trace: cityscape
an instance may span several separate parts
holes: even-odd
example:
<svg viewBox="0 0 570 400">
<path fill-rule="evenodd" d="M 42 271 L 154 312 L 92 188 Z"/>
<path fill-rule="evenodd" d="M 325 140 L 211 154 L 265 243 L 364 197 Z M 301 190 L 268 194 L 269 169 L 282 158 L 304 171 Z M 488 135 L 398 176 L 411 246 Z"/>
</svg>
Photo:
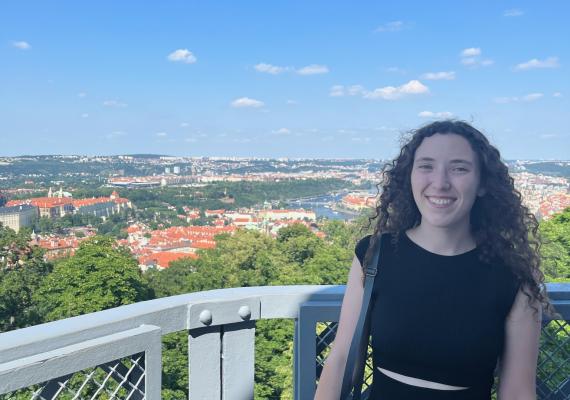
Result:
<svg viewBox="0 0 570 400">
<path fill-rule="evenodd" d="M 276 237 L 280 228 L 300 223 L 310 228 L 319 236 L 324 236 L 317 222 L 326 218 L 349 221 L 362 215 L 372 215 L 378 200 L 376 185 L 381 179 L 382 160 L 363 160 L 275 159 L 207 157 L 183 157 L 140 155 L 124 155 L 109 157 L 70 156 L 6 157 L 0 159 L 0 182 L 5 204 L 0 209 L 0 223 L 17 231 L 24 227 L 33 228 L 29 243 L 45 249 L 45 258 L 51 260 L 72 255 L 83 240 L 106 230 L 97 229 L 88 217 L 104 222 L 111 218 L 121 229 L 115 232 L 118 244 L 126 247 L 137 259 L 141 270 L 168 268 L 171 262 L 185 257 L 198 258 L 198 250 L 215 248 L 215 235 L 234 232 L 239 228 L 254 230 Z M 539 220 L 546 220 L 570 206 L 570 161 L 532 161 L 517 160 L 508 162 L 515 185 L 528 209 Z M 242 206 L 238 194 L 234 193 L 233 185 L 243 183 L 279 186 L 282 182 L 296 183 L 309 181 L 336 182 L 333 190 L 327 187 L 304 196 L 286 198 L 280 192 L 277 198 L 265 197 L 259 203 L 246 207 Z M 192 201 L 187 204 L 177 202 L 172 205 L 162 199 L 150 222 L 143 212 L 151 208 L 119 194 L 150 191 L 161 192 L 178 189 L 180 197 L 185 193 Z M 63 229 L 57 222 L 65 217 L 84 217 Z M 209 199 L 205 193 L 214 184 L 220 191 Z M 196 199 L 203 204 L 207 202 L 218 207 L 197 206 Z M 91 187 L 88 198 L 83 191 Z M 35 168 L 38 163 L 42 163 L 42 169 Z"/>
</svg>

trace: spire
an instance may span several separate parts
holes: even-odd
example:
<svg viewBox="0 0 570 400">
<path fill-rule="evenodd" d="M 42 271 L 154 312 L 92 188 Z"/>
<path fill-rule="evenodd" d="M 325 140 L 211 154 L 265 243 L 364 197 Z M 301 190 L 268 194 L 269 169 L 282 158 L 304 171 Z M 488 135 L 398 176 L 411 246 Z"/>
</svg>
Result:
<svg viewBox="0 0 570 400">
<path fill-rule="evenodd" d="M 48 193 L 48 197 L 52 197 L 53 196 L 52 189 L 50 186 Z"/>
</svg>

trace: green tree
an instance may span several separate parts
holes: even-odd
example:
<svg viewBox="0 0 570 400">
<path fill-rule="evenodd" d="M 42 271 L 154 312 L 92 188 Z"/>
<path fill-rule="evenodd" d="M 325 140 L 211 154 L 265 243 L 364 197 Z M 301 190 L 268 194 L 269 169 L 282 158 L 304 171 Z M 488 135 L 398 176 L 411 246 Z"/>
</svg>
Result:
<svg viewBox="0 0 570 400">
<path fill-rule="evenodd" d="M 171 262 L 169 268 L 164 270 L 150 269 L 145 272 L 144 277 L 152 291 L 157 298 L 166 297 L 186 293 L 188 286 L 188 281 L 195 268 L 194 266 L 196 262 L 188 258 L 189 259 L 182 259 Z"/>
<path fill-rule="evenodd" d="M 29 230 L 23 229 L 17 235 L 13 230 L 0 226 L 0 276 L 0 331 L 6 331 L 36 324 L 41 322 L 41 316 L 38 311 L 37 305 L 33 298 L 33 294 L 47 275 L 51 270 L 51 265 L 43 261 L 43 251 L 37 247 L 30 247 L 27 243 L 29 235 Z"/>
<path fill-rule="evenodd" d="M 179 400 L 187 398 L 188 378 L 188 333 L 184 331 L 170 334 L 163 336 L 162 345 L 162 363 L 163 367 L 162 382 L 163 386 L 162 397 L 165 400 Z"/>
<path fill-rule="evenodd" d="M 333 284 L 337 285 L 342 284 L 346 284 L 349 268 L 354 254 L 354 250 L 341 247 L 335 244 L 332 244 L 326 247 L 322 247 L 317 250 L 312 258 L 305 263 L 305 276 L 310 277 L 315 277 L 315 281 L 310 283 L 329 285 Z"/>
<path fill-rule="evenodd" d="M 540 232 L 544 242 L 541 248 L 541 253 L 543 268 L 547 281 L 566 282 L 570 282 L 570 208 L 566 208 L 563 212 L 556 215 L 549 220 L 540 222 Z"/>
<path fill-rule="evenodd" d="M 44 314 L 47 321 L 60 319 L 102 310 L 149 299 L 151 293 L 142 277 L 136 261 L 126 249 L 116 246 L 114 239 L 108 237 L 96 236 L 81 244 L 75 255 L 62 261 L 56 265 L 53 271 L 43 282 L 37 292 L 37 302 L 42 305 Z"/>
</svg>

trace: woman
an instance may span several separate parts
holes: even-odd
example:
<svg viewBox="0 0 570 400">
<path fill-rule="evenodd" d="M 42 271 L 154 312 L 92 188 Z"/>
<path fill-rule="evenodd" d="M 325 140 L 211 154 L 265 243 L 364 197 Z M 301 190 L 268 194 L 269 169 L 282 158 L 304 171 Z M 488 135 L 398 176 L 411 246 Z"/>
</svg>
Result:
<svg viewBox="0 0 570 400">
<path fill-rule="evenodd" d="M 362 302 L 363 286 L 362 265 L 369 261 L 382 234 L 381 254 L 370 307 L 374 373 L 370 399 L 395 400 L 490 399 L 494 369 L 499 368 L 498 400 L 520 400 L 535 399 L 536 371 L 542 307 L 552 310 L 543 288 L 544 277 L 539 269 L 537 221 L 523 205 L 497 149 L 491 145 L 483 134 L 465 122 L 440 120 L 416 130 L 401 150 L 398 157 L 384 169 L 380 200 L 376 211 L 377 222 L 373 234 L 365 237 L 357 244 L 339 320 L 337 335 L 323 370 L 315 398 L 319 400 L 339 399 L 345 364 Z"/>
</svg>

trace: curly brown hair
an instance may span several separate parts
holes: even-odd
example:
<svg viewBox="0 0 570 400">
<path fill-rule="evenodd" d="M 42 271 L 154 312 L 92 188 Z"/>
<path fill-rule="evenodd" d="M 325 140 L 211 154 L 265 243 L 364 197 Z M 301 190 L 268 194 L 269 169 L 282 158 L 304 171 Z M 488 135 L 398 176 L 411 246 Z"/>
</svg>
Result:
<svg viewBox="0 0 570 400">
<path fill-rule="evenodd" d="M 489 262 L 497 257 L 510 268 L 520 283 L 523 292 L 527 297 L 530 304 L 537 300 L 550 317 L 557 315 L 550 303 L 544 285 L 544 276 L 540 269 L 541 260 L 539 254 L 541 244 L 536 217 L 522 204 L 520 193 L 514 188 L 514 179 L 509 175 L 507 166 L 501 161 L 500 153 L 479 130 L 464 121 L 444 120 L 431 123 L 410 132 L 407 141 L 402 145 L 399 155 L 382 169 L 382 181 L 377 185 L 380 196 L 374 215 L 369 219 L 369 223 L 376 219 L 374 231 L 363 265 L 368 265 L 381 233 L 398 233 L 420 225 L 421 215 L 413 197 L 410 177 L 416 151 L 424 139 L 435 134 L 455 134 L 467 139 L 478 158 L 480 167 L 481 184 L 486 190 L 485 194 L 477 198 L 470 212 L 471 230 L 478 247 L 481 261 Z M 533 305 L 533 309 L 538 313 L 538 308 Z"/>
</svg>

